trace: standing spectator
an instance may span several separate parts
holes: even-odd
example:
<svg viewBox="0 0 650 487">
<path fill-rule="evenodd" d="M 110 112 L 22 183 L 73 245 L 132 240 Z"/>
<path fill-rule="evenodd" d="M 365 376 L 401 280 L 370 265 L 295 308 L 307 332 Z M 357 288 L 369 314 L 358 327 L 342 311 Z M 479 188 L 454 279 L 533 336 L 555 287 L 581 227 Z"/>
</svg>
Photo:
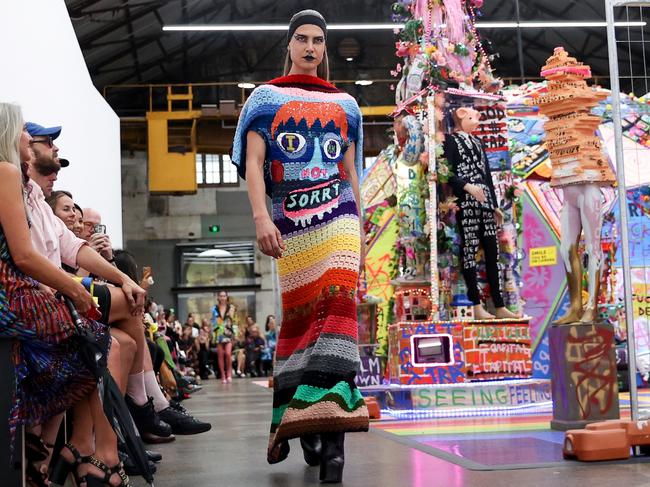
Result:
<svg viewBox="0 0 650 487">
<path fill-rule="evenodd" d="M 227 383 L 232 382 L 232 352 L 233 340 L 236 335 L 235 312 L 235 306 L 230 303 L 227 291 L 220 291 L 218 295 L 218 301 L 212 309 L 212 322 L 213 330 L 216 336 L 217 346 L 217 359 L 219 371 L 222 379 L 222 383 Z"/>
</svg>

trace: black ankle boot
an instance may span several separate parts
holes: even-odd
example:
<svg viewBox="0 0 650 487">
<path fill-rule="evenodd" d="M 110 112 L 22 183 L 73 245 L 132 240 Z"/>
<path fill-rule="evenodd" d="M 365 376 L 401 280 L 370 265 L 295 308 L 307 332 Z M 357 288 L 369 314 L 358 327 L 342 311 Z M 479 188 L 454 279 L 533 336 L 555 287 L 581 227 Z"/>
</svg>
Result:
<svg viewBox="0 0 650 487">
<path fill-rule="evenodd" d="M 341 483 L 344 464 L 344 443 L 345 433 L 323 433 L 321 437 L 322 448 L 321 452 L 320 475 L 320 481 L 323 483 Z"/>
<path fill-rule="evenodd" d="M 322 447 L 321 442 L 321 437 L 317 434 L 312 435 L 306 435 L 300 437 L 300 443 L 302 447 L 305 461 L 310 466 L 317 466 L 320 464 Z"/>
<path fill-rule="evenodd" d="M 153 405 L 153 399 L 149 396 L 148 402 L 143 405 L 136 405 L 130 396 L 126 395 L 125 400 L 132 417 L 141 435 L 147 433 L 162 437 L 169 437 L 172 433 L 171 427 L 166 423 L 161 420 Z"/>
</svg>

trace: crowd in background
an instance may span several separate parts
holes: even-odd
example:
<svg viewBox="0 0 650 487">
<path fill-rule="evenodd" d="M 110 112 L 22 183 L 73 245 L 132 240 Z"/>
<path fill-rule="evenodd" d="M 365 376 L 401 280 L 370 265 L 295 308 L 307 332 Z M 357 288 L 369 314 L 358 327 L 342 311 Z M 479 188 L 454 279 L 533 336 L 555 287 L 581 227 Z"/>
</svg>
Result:
<svg viewBox="0 0 650 487">
<path fill-rule="evenodd" d="M 203 381 L 212 376 L 221 380 L 224 384 L 232 382 L 232 377 L 266 377 L 272 375 L 273 361 L 277 339 L 276 318 L 272 315 L 267 316 L 263 332 L 252 316 L 247 316 L 245 323 L 240 324 L 237 319 L 236 307 L 230 303 L 226 290 L 218 293 L 218 301 L 209 317 L 202 317 L 198 314 L 189 313 L 183 325 L 176 317 L 173 310 L 167 309 L 151 300 L 147 302 L 145 317 L 149 325 L 148 330 L 157 343 L 165 342 L 171 350 L 170 358 L 187 376 L 199 376 Z"/>
</svg>

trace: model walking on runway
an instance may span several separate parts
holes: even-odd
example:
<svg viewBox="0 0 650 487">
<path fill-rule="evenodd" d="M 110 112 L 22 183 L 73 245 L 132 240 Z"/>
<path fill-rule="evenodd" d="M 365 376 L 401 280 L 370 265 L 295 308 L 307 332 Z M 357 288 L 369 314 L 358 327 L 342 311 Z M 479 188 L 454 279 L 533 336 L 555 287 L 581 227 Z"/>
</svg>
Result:
<svg viewBox="0 0 650 487">
<path fill-rule="evenodd" d="M 368 411 L 354 381 L 359 359 L 357 342 L 356 295 L 359 269 L 362 261 L 362 243 L 358 176 L 362 168 L 362 123 L 360 110 L 355 100 L 328 82 L 329 74 L 326 46 L 327 29 L 325 19 L 315 10 L 305 10 L 293 16 L 289 27 L 284 75 L 255 89 L 243 108 L 235 136 L 233 158 L 242 177 L 247 179 L 259 247 L 263 253 L 278 259 L 283 314 L 276 352 L 274 375 L 273 417 L 268 452 L 269 464 L 285 460 L 289 452 L 288 439 L 300 437 L 306 463 L 320 466 L 320 479 L 324 482 L 341 482 L 344 461 L 344 432 L 368 430 Z M 265 193 L 272 199 L 272 215 L 267 212 Z"/>
</svg>

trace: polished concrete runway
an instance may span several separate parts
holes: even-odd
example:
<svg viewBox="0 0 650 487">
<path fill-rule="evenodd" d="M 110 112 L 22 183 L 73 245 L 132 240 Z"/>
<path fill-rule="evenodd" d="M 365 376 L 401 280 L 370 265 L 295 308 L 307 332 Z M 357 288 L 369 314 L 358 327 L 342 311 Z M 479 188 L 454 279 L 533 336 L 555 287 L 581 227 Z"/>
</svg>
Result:
<svg viewBox="0 0 650 487">
<path fill-rule="evenodd" d="M 213 424 L 213 430 L 202 435 L 179 437 L 172 443 L 154 447 L 165 456 L 156 476 L 155 487 L 293 487 L 318 485 L 318 468 L 310 468 L 304 463 L 298 442 L 291 442 L 292 452 L 286 461 L 276 465 L 267 465 L 266 450 L 271 410 L 271 392 L 247 379 L 238 380 L 227 386 L 212 379 L 204 382 L 204 389 L 183 403 L 194 415 Z M 343 486 L 352 487 L 446 487 L 551 486 L 600 487 L 620 486 L 630 487 L 650 485 L 650 463 L 590 465 L 567 462 L 557 467 L 490 471 L 469 470 L 397 441 L 377 428 L 373 431 L 351 434 L 346 437 L 346 463 Z M 140 479 L 133 479 L 138 486 L 144 485 Z"/>
</svg>

